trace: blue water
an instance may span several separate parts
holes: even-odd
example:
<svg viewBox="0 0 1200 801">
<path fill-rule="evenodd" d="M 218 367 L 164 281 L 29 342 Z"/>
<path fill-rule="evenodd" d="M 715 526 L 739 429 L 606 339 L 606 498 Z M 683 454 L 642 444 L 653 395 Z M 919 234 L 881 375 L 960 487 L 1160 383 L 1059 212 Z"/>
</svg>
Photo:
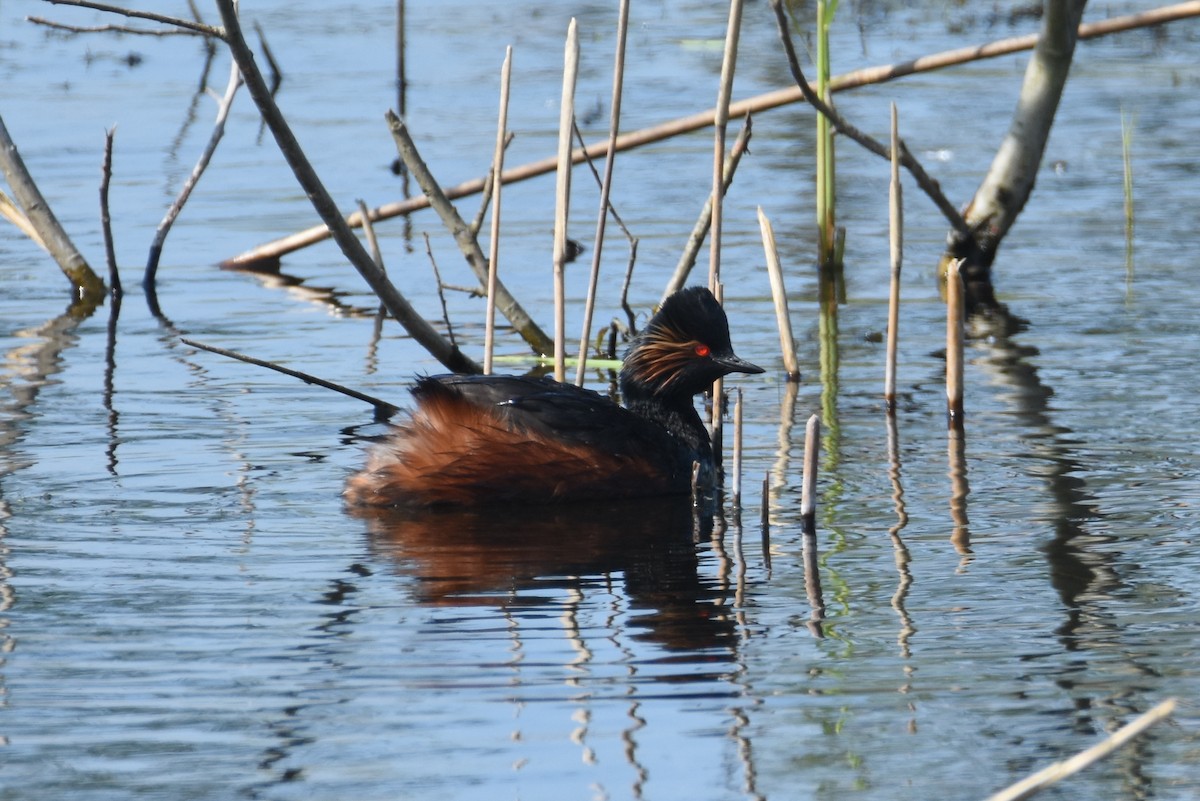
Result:
<svg viewBox="0 0 1200 801">
<path fill-rule="evenodd" d="M 317 221 L 242 90 L 215 158 L 166 241 L 154 318 L 136 285 L 155 228 L 208 138 L 216 101 L 196 93 L 205 53 L 194 39 L 48 33 L 26 15 L 94 26 L 123 20 L 27 0 L 0 7 L 0 113 L 52 208 L 95 267 L 104 269 L 97 194 L 104 129 L 116 125 L 111 205 L 126 300 L 73 320 L 67 286 L 53 262 L 4 222 L 0 240 L 0 798 L 529 799 L 978 799 L 1078 751 L 1168 697 L 1181 699 L 1174 719 L 1040 798 L 1191 799 L 1199 792 L 1196 537 L 1200 533 L 1194 265 L 1200 22 L 1081 44 L 1036 191 L 996 262 L 1000 298 L 1029 325 L 1013 337 L 973 339 L 967 350 L 967 432 L 959 456 L 945 433 L 944 314 L 934 270 L 947 225 L 908 182 L 895 465 L 880 402 L 887 285 L 886 165 L 839 141 L 839 214 L 847 232 L 846 289 L 833 338 L 821 343 L 811 203 L 812 113 L 795 107 L 762 114 L 726 205 L 722 267 L 735 348 L 769 372 L 729 381 L 744 393 L 746 463 L 740 516 L 728 502 L 718 521 L 672 504 L 505 515 L 355 516 L 338 495 L 378 426 L 361 403 L 183 345 L 180 336 L 235 349 L 404 403 L 412 376 L 440 368 L 393 323 L 376 336 L 375 299 L 329 242 L 287 256 L 281 278 L 218 270 L 218 262 Z M 432 169 L 447 186 L 483 174 L 491 157 L 502 48 L 514 44 L 511 165 L 539 160 L 554 150 L 565 25 L 577 15 L 581 34 L 580 108 L 599 108 L 586 136 L 605 135 L 616 4 L 409 3 L 407 122 Z M 402 197 L 382 112 L 397 105 L 393 6 L 247 2 L 284 72 L 278 101 L 341 207 Z M 895 100 L 903 134 L 955 202 L 965 201 L 983 176 L 1015 102 L 1025 59 L 1019 55 L 842 94 L 841 111 L 880 137 Z M 613 202 L 639 241 L 629 301 L 643 316 L 659 297 L 711 183 L 712 136 L 701 131 L 618 156 Z M 720 3 L 634 3 L 622 130 L 634 130 L 712 106 L 727 13 Z M 834 27 L 836 72 L 1035 30 L 958 5 L 844 6 Z M 500 270 L 515 295 L 550 329 L 551 177 L 505 188 Z M 426 316 L 442 314 L 424 236 L 447 284 L 473 281 L 436 217 L 425 212 L 377 226 L 389 272 Z M 756 214 L 758 205 L 772 218 L 785 267 L 804 379 L 792 398 L 784 381 Z M 802 557 L 798 473 L 806 419 L 823 416 L 816 541 L 825 617 L 816 622 Z M 769 8 L 747 3 L 736 97 L 788 84 Z M 575 172 L 571 234 L 589 248 L 569 276 L 568 332 L 577 337 L 599 192 L 583 170 Z M 597 321 L 624 320 L 618 294 L 630 247 L 610 225 Z M 1131 117 L 1136 223 L 1132 261 L 1126 261 L 1120 112 Z M 481 352 L 482 301 L 449 291 L 449 317 L 465 351 Z M 1151 7 L 1129 2 L 1092 7 L 1089 20 Z M 229 61 L 218 52 L 206 82 L 222 93 Z M 521 357 L 524 343 L 504 330 L 500 352 Z M 768 480 L 769 536 L 759 521 Z M 184 3 L 155 9 L 187 17 Z"/>
</svg>

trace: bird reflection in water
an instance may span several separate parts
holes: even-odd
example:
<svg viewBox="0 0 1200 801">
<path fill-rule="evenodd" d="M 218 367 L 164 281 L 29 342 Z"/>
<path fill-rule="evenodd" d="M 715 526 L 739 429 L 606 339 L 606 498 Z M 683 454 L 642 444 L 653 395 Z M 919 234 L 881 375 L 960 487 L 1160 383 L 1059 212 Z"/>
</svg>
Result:
<svg viewBox="0 0 1200 801">
<path fill-rule="evenodd" d="M 626 623 L 639 630 L 631 634 L 675 651 L 735 647 L 735 626 L 726 592 L 718 582 L 705 580 L 699 573 L 698 543 L 707 543 L 712 530 L 712 515 L 697 513 L 689 499 L 676 497 L 564 507 L 441 509 L 384 509 L 359 506 L 349 511 L 366 522 L 372 549 L 395 564 L 397 572 L 414 578 L 413 598 L 422 604 L 522 606 L 546 603 L 545 590 L 569 588 L 579 590 L 621 577 L 631 614 Z"/>
</svg>

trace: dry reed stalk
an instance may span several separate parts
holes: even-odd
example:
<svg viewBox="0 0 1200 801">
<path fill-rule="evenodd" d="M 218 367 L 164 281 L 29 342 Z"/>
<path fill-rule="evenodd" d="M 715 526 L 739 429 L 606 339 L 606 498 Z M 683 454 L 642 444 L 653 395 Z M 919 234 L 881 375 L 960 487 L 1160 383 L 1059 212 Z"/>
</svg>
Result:
<svg viewBox="0 0 1200 801">
<path fill-rule="evenodd" d="M 492 190 L 491 221 L 486 289 L 485 336 L 483 374 L 492 374 L 495 322 L 495 297 L 497 281 L 501 210 L 501 182 L 499 177 L 502 172 L 506 138 L 511 73 L 512 47 L 508 45 L 502 67 L 497 132 L 492 169 Z"/>
<path fill-rule="evenodd" d="M 373 225 L 370 221 L 369 216 L 365 216 L 364 221 L 363 228 L 370 252 L 372 258 L 381 271 L 386 272 L 382 254 Z M 368 208 L 364 200 L 359 199 L 355 202 L 359 209 L 365 213 Z"/>
<path fill-rule="evenodd" d="M 964 316 L 963 302 L 964 290 L 960 269 L 962 259 L 951 261 L 947 268 L 946 279 L 947 318 L 946 361 L 946 388 L 948 408 L 948 420 L 950 428 L 961 430 L 964 422 L 963 397 L 963 380 Z"/>
<path fill-rule="evenodd" d="M 1120 114 L 1121 126 L 1125 227 L 1125 244 L 1127 291 L 1132 281 L 1133 273 L 1134 237 L 1135 223 L 1133 167 L 1132 160 L 1132 142 L 1134 123 L 1133 118 L 1122 108 Z"/>
<path fill-rule="evenodd" d="M 1164 701 L 1116 731 L 1102 741 L 1069 759 L 1055 763 L 1000 792 L 989 797 L 986 801 L 1021 801 L 1059 781 L 1076 773 L 1106 757 L 1157 723 L 1169 717 L 1178 705 L 1176 699 L 1171 698 Z"/>
<path fill-rule="evenodd" d="M 574 116 L 574 96 L 578 70 L 579 50 L 576 19 L 572 18 L 568 27 L 564 56 L 564 65 L 559 124 L 558 155 L 556 178 L 556 203 L 553 252 L 553 271 L 555 316 L 554 339 L 554 374 L 557 381 L 565 381 L 565 265 L 567 261 L 567 226 L 570 196 L 572 127 Z"/>
<path fill-rule="evenodd" d="M 714 134 L 714 149 L 712 203 L 712 221 L 710 235 L 710 265 L 708 281 L 709 288 L 715 291 L 720 279 L 720 259 L 724 185 L 724 171 L 726 131 L 729 118 L 733 79 L 736 65 L 743 4 L 742 0 L 731 0 L 730 9 L 717 102 L 713 116 Z"/>
<path fill-rule="evenodd" d="M 600 190 L 600 201 L 587 295 L 585 303 L 583 324 L 578 355 L 578 367 L 575 384 L 579 386 L 583 385 L 587 362 L 604 235 L 607 220 L 620 117 L 630 0 L 621 0 L 619 11 L 617 41 L 614 63 L 608 146 L 605 156 L 605 168 Z"/>
<path fill-rule="evenodd" d="M 860 69 L 832 77 L 829 88 L 833 93 L 889 81 L 899 78 L 1032 49 L 1038 40 L 1036 34 L 922 56 L 909 61 Z M 1081 25 L 1078 38 L 1084 40 L 1143 27 L 1157 25 L 1200 15 L 1200 0 L 1194 0 L 1150 11 Z M 259 262 L 274 260 L 328 238 L 330 234 L 326 226 L 318 225 L 263 244 L 221 262 L 224 267 L 251 267 Z M 715 120 L 715 108 L 618 136 L 616 150 L 620 152 L 708 127 Z M 791 86 L 730 103 L 729 117 L 740 117 L 800 102 L 805 98 L 800 86 Z M 551 157 L 513 168 L 501 177 L 505 184 L 526 180 L 553 171 L 557 165 L 557 157 Z M 428 198 L 421 196 L 379 206 L 371 212 L 376 220 L 406 215 L 430 206 Z M 446 197 L 453 200 L 482 191 L 487 183 L 484 178 L 476 178 L 446 189 Z M 606 140 L 586 146 L 586 154 L 593 158 L 605 154 L 608 144 Z M 220 29 L 189 23 L 193 27 L 214 36 L 220 34 Z M 352 227 L 362 224 L 359 216 L 353 213 L 345 221 Z M 574 151 L 573 163 L 581 163 L 585 158 L 584 149 Z M 94 4 L 78 2 L 72 4 L 89 7 Z"/>
<path fill-rule="evenodd" d="M 760 206 L 757 210 L 777 320 L 782 354 L 787 381 L 798 382 L 801 376 L 795 349 L 795 342 L 791 326 L 787 295 L 783 280 L 783 275 L 772 225 Z"/>
<path fill-rule="evenodd" d="M 723 463 L 723 413 L 725 397 L 724 386 L 724 377 L 717 379 L 713 384 L 710 395 L 712 402 L 710 422 L 711 426 L 711 442 L 713 453 L 714 464 L 719 469 Z M 722 307 L 724 302 L 723 291 L 723 285 L 719 281 L 712 290 L 717 301 Z"/>
<path fill-rule="evenodd" d="M 818 553 L 815 516 L 816 490 L 820 444 L 820 417 L 815 414 L 809 417 L 806 427 L 804 464 L 802 483 L 801 515 L 802 519 L 802 548 L 806 593 L 811 609 L 808 628 L 815 637 L 824 637 L 820 624 L 824 617 L 825 609 L 819 574 Z"/>
<path fill-rule="evenodd" d="M 889 232 L 890 278 L 884 394 L 886 411 L 890 415 L 894 414 L 896 406 L 896 375 L 899 317 L 900 282 L 902 262 L 903 224 L 902 189 L 899 172 L 900 162 L 900 151 L 898 129 L 898 115 L 896 104 L 891 103 L 891 165 L 889 191 Z"/>
<path fill-rule="evenodd" d="M 815 501 L 820 441 L 820 419 L 818 415 L 812 414 L 807 422 L 806 427 L 802 483 L 801 516 L 805 526 L 815 528 Z"/>
</svg>

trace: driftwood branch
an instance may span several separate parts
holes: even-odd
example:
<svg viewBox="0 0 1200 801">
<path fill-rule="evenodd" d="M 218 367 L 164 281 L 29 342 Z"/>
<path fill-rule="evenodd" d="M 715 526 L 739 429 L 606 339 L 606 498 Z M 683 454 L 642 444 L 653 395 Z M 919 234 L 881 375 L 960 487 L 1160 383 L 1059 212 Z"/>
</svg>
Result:
<svg viewBox="0 0 1200 801">
<path fill-rule="evenodd" d="M 109 190 L 112 172 L 112 157 L 115 127 L 106 130 L 104 154 L 102 164 L 102 177 L 99 190 L 101 225 L 109 277 L 109 290 L 115 299 L 119 299 L 123 293 L 116 258 L 109 203 Z"/>
<path fill-rule="evenodd" d="M 447 195 L 441 189 L 417 151 L 405 125 L 394 112 L 389 111 L 385 116 L 400 156 L 428 199 L 432 198 L 434 207 L 459 246 L 472 270 L 483 287 L 488 284 L 488 270 L 487 259 L 469 225 L 460 216 Z M 502 283 L 497 279 L 495 299 L 496 308 L 503 314 L 537 354 L 542 355 L 553 352 L 553 342 L 536 324 Z"/>
<path fill-rule="evenodd" d="M 0 116 L 0 170 L 4 175 L 29 224 L 37 233 L 35 240 L 53 257 L 74 287 L 79 299 L 99 304 L 103 299 L 106 290 L 103 281 L 98 277 L 72 242 L 53 213 L 28 171 Z"/>
<path fill-rule="evenodd" d="M 225 40 L 239 67 L 248 90 L 298 181 L 346 257 L 360 273 L 391 314 L 419 344 L 447 368 L 455 372 L 480 373 L 479 366 L 439 334 L 428 321 L 422 318 L 373 261 L 365 248 L 346 223 L 334 201 L 311 165 L 275 102 L 242 32 L 233 0 L 216 0 L 225 29 Z"/>
</svg>

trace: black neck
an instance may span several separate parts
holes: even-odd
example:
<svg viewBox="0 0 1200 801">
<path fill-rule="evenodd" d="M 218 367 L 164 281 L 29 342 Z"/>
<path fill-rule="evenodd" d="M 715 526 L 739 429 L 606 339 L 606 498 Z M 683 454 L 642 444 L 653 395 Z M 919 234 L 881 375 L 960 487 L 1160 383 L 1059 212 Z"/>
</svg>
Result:
<svg viewBox="0 0 1200 801">
<path fill-rule="evenodd" d="M 626 407 L 637 415 L 660 425 L 695 454 L 693 458 L 706 466 L 712 464 L 712 451 L 708 432 L 694 406 L 692 396 L 667 396 L 648 394 L 630 382 L 622 382 L 622 393 Z"/>
</svg>

